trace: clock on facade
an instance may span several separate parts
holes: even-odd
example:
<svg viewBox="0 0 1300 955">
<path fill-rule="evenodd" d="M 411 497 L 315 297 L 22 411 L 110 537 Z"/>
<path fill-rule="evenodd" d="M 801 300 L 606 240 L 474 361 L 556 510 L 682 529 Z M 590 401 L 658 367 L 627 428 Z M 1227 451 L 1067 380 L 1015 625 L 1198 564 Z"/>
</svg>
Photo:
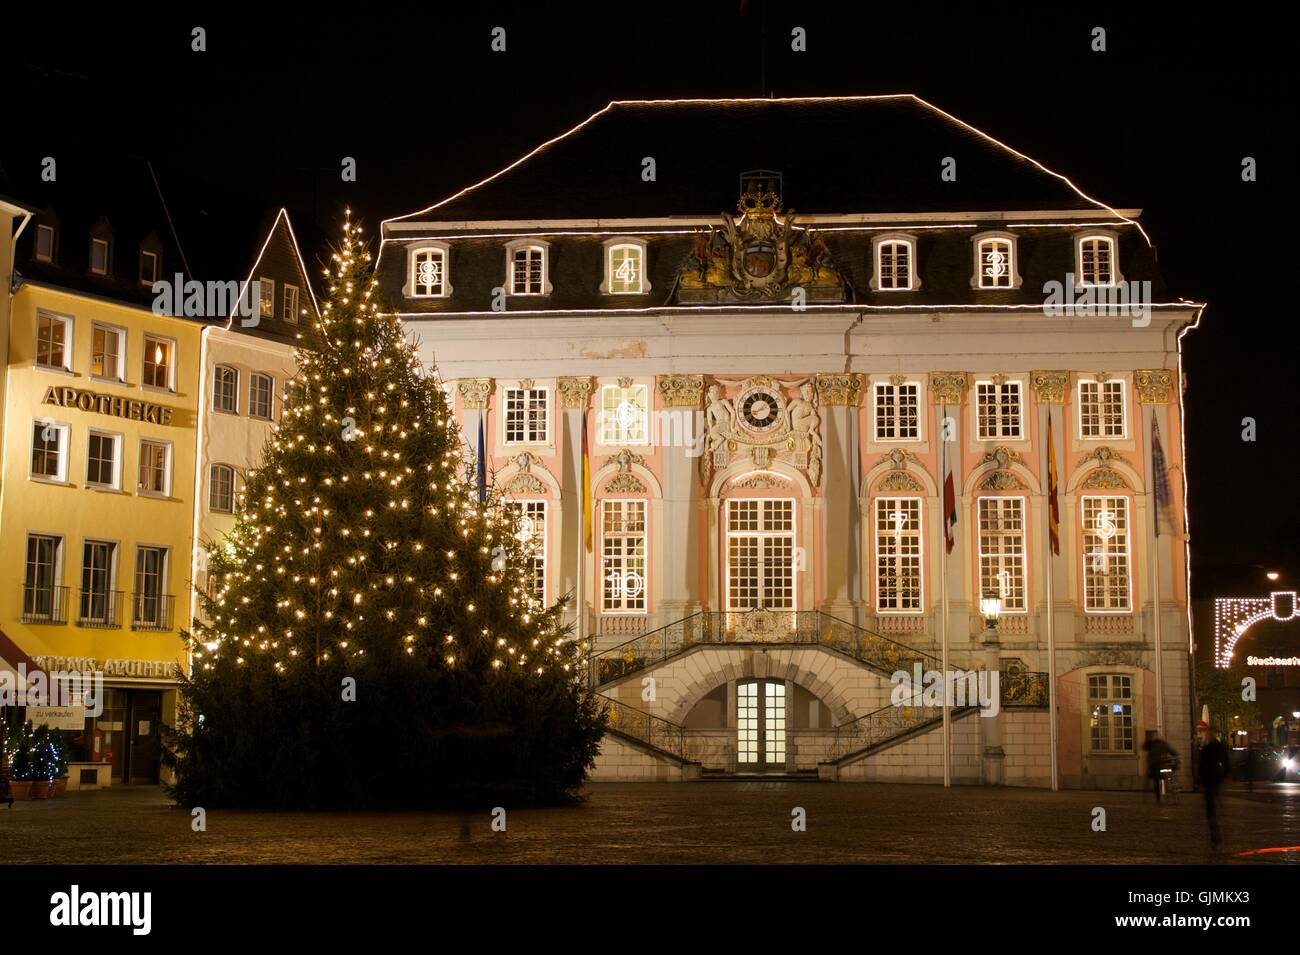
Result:
<svg viewBox="0 0 1300 955">
<path fill-rule="evenodd" d="M 762 387 L 756 387 L 745 392 L 740 398 L 738 404 L 738 413 L 744 425 L 749 429 L 756 432 L 768 432 L 779 424 L 783 416 L 784 401 L 775 391 Z"/>
</svg>

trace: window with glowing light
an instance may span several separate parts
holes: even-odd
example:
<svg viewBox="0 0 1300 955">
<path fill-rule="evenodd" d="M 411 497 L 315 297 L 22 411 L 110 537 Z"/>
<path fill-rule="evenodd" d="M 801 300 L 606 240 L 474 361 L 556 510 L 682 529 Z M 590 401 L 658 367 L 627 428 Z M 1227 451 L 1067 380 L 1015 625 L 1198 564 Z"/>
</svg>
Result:
<svg viewBox="0 0 1300 955">
<path fill-rule="evenodd" d="M 977 246 L 977 287 L 985 289 L 1013 288 L 1013 244 L 1010 239 L 1000 238 L 981 239 Z"/>
<path fill-rule="evenodd" d="M 1013 497 L 980 498 L 978 505 L 978 532 L 980 593 L 995 593 L 1001 595 L 1003 612 L 1026 612 L 1024 498 Z"/>
<path fill-rule="evenodd" d="M 922 529 L 921 500 L 914 498 L 878 498 L 875 502 L 876 606 L 878 613 L 918 613 L 922 611 Z"/>
<path fill-rule="evenodd" d="M 515 513 L 520 524 L 515 536 L 523 543 L 526 554 L 525 578 L 528 595 L 540 604 L 546 604 L 547 556 L 546 523 L 547 502 L 543 500 L 518 500 L 505 503 Z"/>
<path fill-rule="evenodd" d="M 614 244 L 607 249 L 607 271 L 606 288 L 610 294 L 641 294 L 645 291 L 643 271 L 645 251 L 643 246 L 636 244 Z"/>
<path fill-rule="evenodd" d="M 1082 501 L 1083 536 L 1084 608 L 1086 612 L 1127 612 L 1131 610 L 1130 566 L 1130 528 L 1127 496 L 1083 496 Z"/>
<path fill-rule="evenodd" d="M 727 501 L 726 541 L 727 551 L 727 598 L 729 611 L 744 611 L 756 608 L 794 611 L 796 607 L 795 518 L 794 500 L 741 498 Z"/>
<path fill-rule="evenodd" d="M 1090 674 L 1088 678 L 1089 714 L 1089 751 L 1097 753 L 1131 753 L 1135 751 L 1133 708 L 1132 677 L 1122 674 Z"/>
<path fill-rule="evenodd" d="M 1115 239 L 1107 236 L 1085 236 L 1078 241 L 1078 263 L 1079 285 L 1084 286 L 1107 286 L 1115 283 Z"/>
<path fill-rule="evenodd" d="M 170 494 L 171 468 L 171 447 L 170 443 L 145 439 L 140 442 L 138 488 L 141 494 L 166 497 Z"/>
<path fill-rule="evenodd" d="M 920 384 L 913 382 L 898 383 L 878 382 L 873 385 L 875 422 L 874 430 L 876 441 L 918 440 L 920 436 L 920 421 L 919 408 Z"/>
<path fill-rule="evenodd" d="M 644 500 L 623 499 L 615 500 L 606 499 L 601 502 L 602 608 L 605 613 L 643 613 L 647 610 L 646 516 L 648 503 Z"/>
<path fill-rule="evenodd" d="M 1080 438 L 1124 438 L 1126 433 L 1125 410 L 1125 389 L 1123 380 L 1111 379 L 1104 380 L 1084 379 L 1078 383 Z"/>
<path fill-rule="evenodd" d="M 608 446 L 633 445 L 644 445 L 648 443 L 649 420 L 648 404 L 649 394 L 648 385 L 633 385 L 626 387 L 615 385 L 602 386 L 601 397 L 600 444 Z"/>
<path fill-rule="evenodd" d="M 174 389 L 174 342 L 168 339 L 146 334 L 144 338 L 143 374 L 142 383 L 144 387 L 169 391 Z"/>
<path fill-rule="evenodd" d="M 413 297 L 440 297 L 447 295 L 446 270 L 447 257 L 446 250 L 435 248 L 413 250 L 411 257 L 411 287 Z"/>
<path fill-rule="evenodd" d="M 234 414 L 238 412 L 238 371 L 232 367 L 218 365 L 214 368 L 213 389 L 213 411 Z"/>
<path fill-rule="evenodd" d="M 1019 381 L 976 381 L 977 434 L 980 439 L 1020 439 L 1024 436 L 1022 430 L 1022 416 L 1021 385 Z"/>
<path fill-rule="evenodd" d="M 548 388 L 509 388 L 505 389 L 504 440 L 506 444 L 544 444 L 548 442 L 549 434 L 548 405 Z"/>
<path fill-rule="evenodd" d="M 35 353 L 36 366 L 43 368 L 66 371 L 71 371 L 71 355 L 73 332 L 73 320 L 68 317 L 40 311 L 37 317 L 37 333 Z"/>
<path fill-rule="evenodd" d="M 879 242 L 876 247 L 876 266 L 877 288 L 881 290 L 909 290 L 914 287 L 913 276 L 913 244 L 911 240 L 890 239 Z"/>
<path fill-rule="evenodd" d="M 57 424 L 47 418 L 33 421 L 32 461 L 30 474 L 34 479 L 62 482 L 67 480 L 67 452 L 69 436 L 69 427 L 65 424 Z"/>
<path fill-rule="evenodd" d="M 235 506 L 235 472 L 232 466 L 221 464 L 213 464 L 210 470 L 210 490 L 209 507 L 210 511 L 222 513 L 233 513 Z"/>
<path fill-rule="evenodd" d="M 124 329 L 95 322 L 93 326 L 92 335 L 91 374 L 95 377 L 119 382 L 125 380 L 125 348 L 126 334 Z"/>
<path fill-rule="evenodd" d="M 275 303 L 275 281 L 261 276 L 258 280 L 259 292 L 259 314 L 268 318 L 274 318 L 276 314 Z"/>
<path fill-rule="evenodd" d="M 254 372 L 250 375 L 249 396 L 249 413 L 250 417 L 268 421 L 273 419 L 273 407 L 274 379 L 270 376 Z"/>
<path fill-rule="evenodd" d="M 512 295 L 544 295 L 546 283 L 545 267 L 546 251 L 544 247 L 535 245 L 512 248 L 510 257 L 511 273 L 510 289 Z"/>
</svg>

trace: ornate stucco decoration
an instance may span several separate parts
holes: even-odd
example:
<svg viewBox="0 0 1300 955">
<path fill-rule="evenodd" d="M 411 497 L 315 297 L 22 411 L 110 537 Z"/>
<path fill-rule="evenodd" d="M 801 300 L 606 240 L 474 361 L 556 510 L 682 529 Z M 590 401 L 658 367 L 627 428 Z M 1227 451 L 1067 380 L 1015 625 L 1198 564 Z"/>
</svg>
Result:
<svg viewBox="0 0 1300 955">
<path fill-rule="evenodd" d="M 623 449 L 611 456 L 611 462 L 617 465 L 618 471 L 621 473 L 631 472 L 633 466 L 644 466 L 644 460 L 642 456 L 634 453 L 626 449 Z"/>
<path fill-rule="evenodd" d="M 817 391 L 820 404 L 830 406 L 857 406 L 859 399 L 859 394 L 862 383 L 862 375 L 854 373 L 844 374 L 817 374 L 816 379 Z"/>
<path fill-rule="evenodd" d="M 1079 669 L 1094 666 L 1127 666 L 1135 668 L 1144 668 L 1142 654 L 1131 649 L 1119 647 L 1102 647 L 1090 648 L 1090 652 L 1081 655 L 1078 665 Z"/>
<path fill-rule="evenodd" d="M 1069 371 L 1033 371 L 1030 375 L 1030 382 L 1039 403 L 1063 404 L 1065 393 L 1069 385 L 1070 375 Z"/>
<path fill-rule="evenodd" d="M 631 376 L 620 376 L 617 381 L 619 387 L 625 389 L 632 387 L 634 380 Z"/>
<path fill-rule="evenodd" d="M 775 474 L 760 472 L 742 481 L 737 482 L 732 486 L 745 488 L 762 489 L 774 488 L 781 489 L 787 489 L 791 486 L 789 482 Z"/>
<path fill-rule="evenodd" d="M 593 384 L 591 378 L 586 376 L 579 377 L 561 377 L 557 379 L 557 387 L 561 399 L 560 403 L 562 408 L 586 408 Z"/>
<path fill-rule="evenodd" d="M 923 490 L 918 481 L 905 471 L 897 470 L 889 473 L 878 485 L 878 489 L 883 492 L 910 491 L 919 491 Z"/>
<path fill-rule="evenodd" d="M 462 379 L 457 386 L 464 408 L 468 410 L 485 410 L 492 387 L 492 378 Z"/>
<path fill-rule="evenodd" d="M 1020 453 L 1004 446 L 996 446 L 992 451 L 985 454 L 980 465 L 993 465 L 999 469 L 1007 469 L 1011 463 L 1023 464 L 1023 458 Z"/>
<path fill-rule="evenodd" d="M 901 449 L 896 448 L 887 453 L 881 458 L 879 463 L 889 463 L 891 469 L 896 470 L 905 470 L 909 462 L 917 462 L 919 459 L 915 453 Z"/>
<path fill-rule="evenodd" d="M 1102 489 L 1127 488 L 1128 484 L 1120 473 L 1108 467 L 1098 467 L 1090 472 L 1080 486 L 1087 489 Z"/>
<path fill-rule="evenodd" d="M 518 386 L 521 390 L 532 390 L 535 386 L 535 379 L 530 378 L 519 379 Z"/>
<path fill-rule="evenodd" d="M 1084 460 L 1097 460 L 1102 466 L 1107 467 L 1116 462 L 1128 465 L 1129 462 L 1121 455 L 1108 446 L 1102 446 L 1095 449 L 1085 456 Z"/>
<path fill-rule="evenodd" d="M 678 284 L 678 301 L 689 302 L 791 298 L 795 287 L 802 289 L 804 301 L 844 302 L 844 282 L 832 260 L 829 247 L 817 232 L 797 227 L 793 210 L 782 216 L 781 175 L 759 171 L 742 175 L 739 220 L 724 211 L 721 215 L 722 225 L 698 233 Z"/>
<path fill-rule="evenodd" d="M 642 494 L 646 493 L 646 486 L 636 477 L 630 473 L 620 473 L 609 480 L 604 486 L 606 493 L 635 493 Z"/>
<path fill-rule="evenodd" d="M 705 405 L 705 452 L 701 459 L 701 475 L 707 485 L 714 470 L 728 467 L 737 457 L 748 454 L 755 467 L 765 468 L 774 460 L 781 460 L 806 471 L 813 486 L 819 485 L 822 466 L 822 445 L 816 387 L 810 378 L 784 383 L 765 376 L 755 376 L 735 385 L 734 397 L 728 397 L 726 387 L 716 382 L 708 386 Z M 798 387 L 796 396 L 787 398 L 783 392 L 790 387 Z"/>
<path fill-rule="evenodd" d="M 523 473 L 513 476 L 503 489 L 503 494 L 545 494 L 547 489 L 544 483 L 534 475 Z"/>
<path fill-rule="evenodd" d="M 792 627 L 792 616 L 789 612 L 779 613 L 763 608 L 757 608 L 747 612 L 732 614 L 732 624 L 726 634 L 727 638 L 735 642 L 749 643 L 754 642 L 778 642 L 787 639 Z"/>
<path fill-rule="evenodd" d="M 1143 403 L 1163 404 L 1169 401 L 1173 383 L 1173 371 L 1166 369 L 1156 369 L 1152 370 L 1139 370 L 1134 373 L 1135 386 L 1139 395 L 1139 400 Z"/>
<path fill-rule="evenodd" d="M 520 473 L 526 474 L 530 472 L 531 466 L 535 463 L 540 463 L 540 459 L 533 453 L 525 450 L 513 456 L 511 459 L 518 469 Z"/>
<path fill-rule="evenodd" d="M 930 372 L 930 386 L 933 403 L 937 404 L 961 405 L 968 386 L 968 377 L 965 372 Z"/>
<path fill-rule="evenodd" d="M 659 377 L 657 383 L 663 404 L 668 407 L 677 407 L 700 408 L 704 391 L 704 375 L 680 374 L 673 374 Z"/>
<path fill-rule="evenodd" d="M 995 470 L 985 477 L 978 486 L 979 490 L 994 491 L 1019 490 L 1025 489 L 1025 485 L 1013 472 L 1006 470 Z"/>
</svg>

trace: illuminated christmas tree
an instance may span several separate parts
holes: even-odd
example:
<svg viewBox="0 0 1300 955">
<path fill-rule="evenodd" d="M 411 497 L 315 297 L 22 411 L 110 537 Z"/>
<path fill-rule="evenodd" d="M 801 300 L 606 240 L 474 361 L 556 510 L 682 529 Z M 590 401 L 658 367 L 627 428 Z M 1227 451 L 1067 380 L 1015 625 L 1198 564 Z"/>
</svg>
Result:
<svg viewBox="0 0 1300 955">
<path fill-rule="evenodd" d="M 370 255 L 349 219 L 331 268 L 316 348 L 300 351 L 298 376 L 286 393 L 282 417 L 243 491 L 237 525 L 207 556 L 217 586 L 191 636 L 192 675 L 183 685 L 181 727 L 170 745 L 178 801 L 191 806 L 382 807 L 556 801 L 573 793 L 596 755 L 604 717 L 578 677 L 580 651 L 559 624 L 559 605 L 545 610 L 531 602 L 524 576 L 526 556 L 514 515 L 491 496 L 481 504 L 472 469 L 467 469 L 453 412 L 436 375 L 426 372 L 397 319 L 376 302 Z"/>
</svg>

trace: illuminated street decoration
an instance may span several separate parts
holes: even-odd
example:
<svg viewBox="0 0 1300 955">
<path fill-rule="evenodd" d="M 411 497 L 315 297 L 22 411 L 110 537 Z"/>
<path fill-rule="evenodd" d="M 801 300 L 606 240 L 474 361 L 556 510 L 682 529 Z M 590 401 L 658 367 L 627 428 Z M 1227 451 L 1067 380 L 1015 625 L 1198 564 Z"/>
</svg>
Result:
<svg viewBox="0 0 1300 955">
<path fill-rule="evenodd" d="M 1257 598 L 1215 598 L 1215 661 L 1217 667 L 1226 669 L 1230 666 L 1235 645 L 1255 623 L 1268 619 L 1284 622 L 1297 618 L 1296 591 L 1274 591 L 1269 597 Z"/>
</svg>

